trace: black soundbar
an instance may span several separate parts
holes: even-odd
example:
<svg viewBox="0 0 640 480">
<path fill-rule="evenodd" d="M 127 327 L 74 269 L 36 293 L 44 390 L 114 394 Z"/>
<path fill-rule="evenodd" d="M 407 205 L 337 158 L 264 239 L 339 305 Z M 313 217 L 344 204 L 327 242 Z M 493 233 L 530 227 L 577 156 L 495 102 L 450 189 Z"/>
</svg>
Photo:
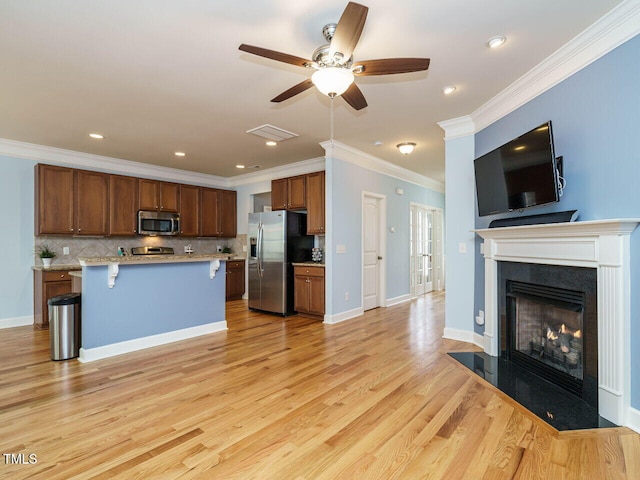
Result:
<svg viewBox="0 0 640 480">
<path fill-rule="evenodd" d="M 554 223 L 573 222 L 578 218 L 578 210 L 569 210 L 571 211 L 554 212 L 550 213 L 526 216 L 498 219 L 494 220 L 490 223 L 489 228 L 494 228 L 514 226 L 533 225 Z"/>
</svg>

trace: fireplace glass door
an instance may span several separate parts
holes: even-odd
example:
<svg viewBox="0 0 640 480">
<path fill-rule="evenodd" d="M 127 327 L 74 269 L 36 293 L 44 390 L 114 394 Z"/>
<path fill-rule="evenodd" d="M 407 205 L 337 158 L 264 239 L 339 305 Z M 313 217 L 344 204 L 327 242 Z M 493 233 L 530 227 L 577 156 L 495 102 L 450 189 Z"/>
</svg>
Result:
<svg viewBox="0 0 640 480">
<path fill-rule="evenodd" d="M 583 346 L 584 330 L 584 302 L 582 293 L 516 282 L 509 282 L 507 298 L 508 312 L 510 319 L 509 346 L 511 360 L 573 391 L 581 389 L 584 372 Z"/>
</svg>

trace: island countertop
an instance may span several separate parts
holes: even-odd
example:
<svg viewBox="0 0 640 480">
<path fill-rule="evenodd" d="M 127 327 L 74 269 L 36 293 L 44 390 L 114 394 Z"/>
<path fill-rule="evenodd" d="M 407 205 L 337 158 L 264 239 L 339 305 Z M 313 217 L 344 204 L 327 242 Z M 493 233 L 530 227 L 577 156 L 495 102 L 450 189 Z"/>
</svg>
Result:
<svg viewBox="0 0 640 480">
<path fill-rule="evenodd" d="M 101 266 L 116 263 L 123 265 L 132 264 L 176 263 L 195 262 L 202 262 L 216 260 L 225 261 L 239 259 L 235 256 L 226 254 L 181 254 L 179 255 L 132 255 L 101 257 L 95 257 L 79 258 L 80 265 L 84 267 Z"/>
</svg>

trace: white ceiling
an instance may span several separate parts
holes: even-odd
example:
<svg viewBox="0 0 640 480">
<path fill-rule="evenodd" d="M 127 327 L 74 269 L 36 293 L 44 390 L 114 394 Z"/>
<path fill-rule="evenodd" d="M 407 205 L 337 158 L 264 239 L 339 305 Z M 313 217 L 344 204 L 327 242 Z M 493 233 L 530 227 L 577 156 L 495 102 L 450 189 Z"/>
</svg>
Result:
<svg viewBox="0 0 640 480">
<path fill-rule="evenodd" d="M 347 0 L 302 1 L 298 0 L 37 0 L 1 0 L 0 5 L 0 138 L 48 146 L 228 177 L 247 172 L 235 168 L 235 164 L 260 165 L 264 169 L 325 155 L 319 143 L 330 138 L 330 100 L 313 88 L 278 105 L 268 100 L 311 75 L 309 70 L 239 52 L 238 45 L 246 43 L 307 58 L 324 42 L 321 31 L 324 24 L 338 21 Z M 401 57 L 430 57 L 429 71 L 380 77 L 359 77 L 356 81 L 370 105 L 357 113 L 341 99 L 335 99 L 335 140 L 438 181 L 444 182 L 444 135 L 436 122 L 470 114 L 616 6 L 622 0 L 394 0 L 362 0 L 369 8 L 367 22 L 354 54 L 354 60 Z M 299 134 L 275 147 L 266 147 L 263 139 L 244 132 L 267 123 Z M 489 50 L 484 43 L 494 35 L 504 35 L 509 39 L 501 49 Z M 402 156 L 394 145 L 407 140 L 418 143 L 413 155 Z M 441 90 L 446 85 L 455 85 L 458 91 L 446 97 Z M 90 132 L 102 132 L 106 138 L 98 141 L 88 138 Z M 186 158 L 174 157 L 174 151 L 185 151 Z"/>
</svg>

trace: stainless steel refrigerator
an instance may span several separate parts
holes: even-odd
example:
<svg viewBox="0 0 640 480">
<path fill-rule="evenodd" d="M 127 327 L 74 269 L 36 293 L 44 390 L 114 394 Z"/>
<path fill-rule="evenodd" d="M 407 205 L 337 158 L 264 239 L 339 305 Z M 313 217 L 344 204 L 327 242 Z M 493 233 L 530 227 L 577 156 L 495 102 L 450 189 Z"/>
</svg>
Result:
<svg viewBox="0 0 640 480">
<path fill-rule="evenodd" d="M 248 307 L 252 309 L 287 315 L 294 313 L 293 276 L 292 262 L 310 261 L 313 244 L 313 235 L 306 235 L 306 214 L 284 211 L 272 211 L 274 212 L 249 213 L 248 233 L 250 250 L 248 267 L 249 299 Z"/>
</svg>

